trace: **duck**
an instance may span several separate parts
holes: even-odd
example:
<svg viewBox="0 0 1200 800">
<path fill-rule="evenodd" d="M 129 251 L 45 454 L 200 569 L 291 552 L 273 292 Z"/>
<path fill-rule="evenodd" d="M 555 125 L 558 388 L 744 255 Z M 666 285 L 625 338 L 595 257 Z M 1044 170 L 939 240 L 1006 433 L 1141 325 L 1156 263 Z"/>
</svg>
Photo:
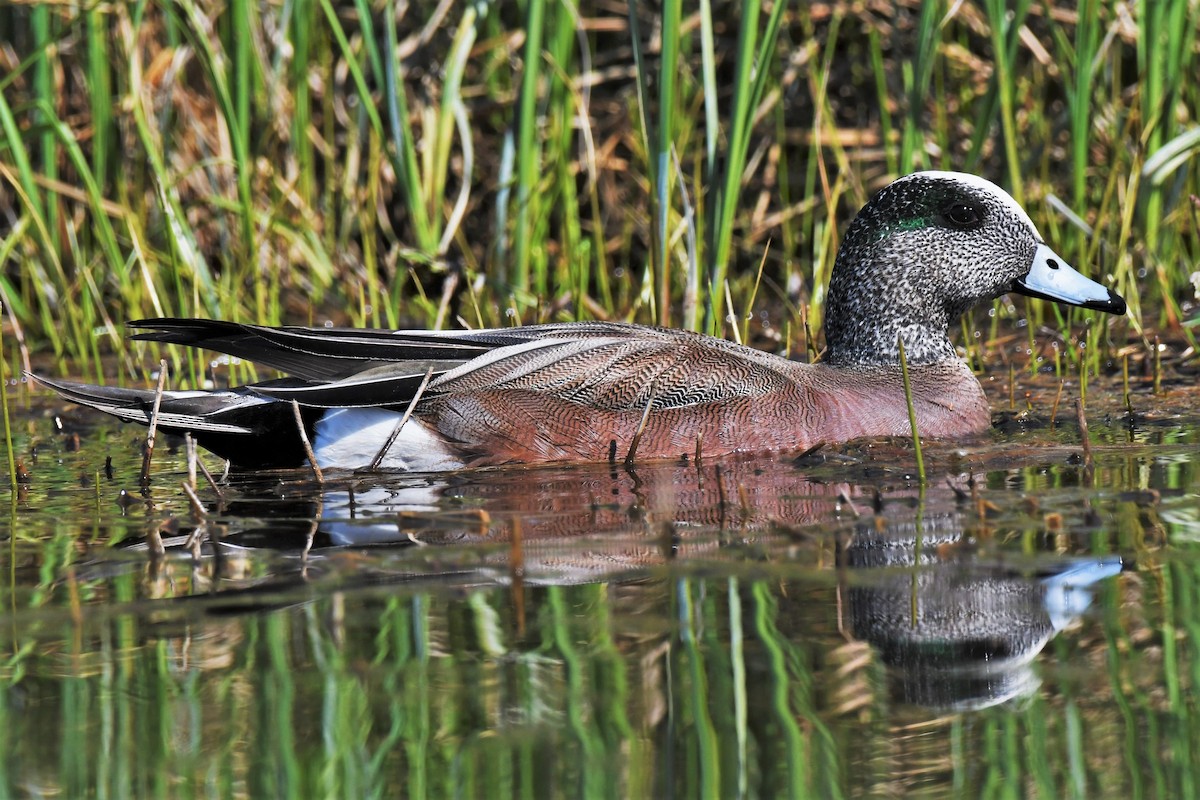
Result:
<svg viewBox="0 0 1200 800">
<path fill-rule="evenodd" d="M 862 438 L 912 435 L 900 358 L 902 341 L 919 436 L 958 440 L 989 429 L 991 410 L 978 379 L 947 336 L 950 325 L 969 308 L 1011 292 L 1122 316 L 1127 311 L 1124 298 L 1072 268 L 1046 244 L 1028 214 L 1007 192 L 986 179 L 962 172 L 924 171 L 900 177 L 879 190 L 848 225 L 835 260 L 826 297 L 823 354 L 809 364 L 695 332 L 609 321 L 554 323 L 495 329 L 447 331 L 265 326 L 221 320 L 162 318 L 132 321 L 133 339 L 212 350 L 280 371 L 286 376 L 226 389 L 162 392 L 156 424 L 167 432 L 190 433 L 199 444 L 243 470 L 301 467 L 313 458 L 321 469 L 434 472 L 512 463 L 631 461 L 806 450 Z M 149 424 L 156 399 L 154 390 L 108 387 L 30 376 L 65 399 L 131 422 Z"/>
</svg>

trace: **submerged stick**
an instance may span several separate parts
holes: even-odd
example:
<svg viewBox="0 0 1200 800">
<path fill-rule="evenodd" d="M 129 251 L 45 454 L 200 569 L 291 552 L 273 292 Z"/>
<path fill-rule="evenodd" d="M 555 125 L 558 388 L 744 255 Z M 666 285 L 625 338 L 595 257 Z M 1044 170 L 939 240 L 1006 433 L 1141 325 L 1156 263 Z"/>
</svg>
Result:
<svg viewBox="0 0 1200 800">
<path fill-rule="evenodd" d="M 1052 430 L 1056 423 L 1056 415 L 1061 399 L 1065 382 L 1061 380 L 1053 402 L 1050 417 L 1050 426 Z"/>
<path fill-rule="evenodd" d="M 1086 407 L 1086 403 L 1088 383 L 1088 373 L 1087 358 L 1082 354 L 1079 359 L 1079 384 L 1080 394 L 1078 400 L 1082 405 Z"/>
<path fill-rule="evenodd" d="M 1083 449 L 1084 464 L 1085 470 L 1090 471 L 1094 468 L 1094 464 L 1087 422 L 1084 412 L 1084 405 L 1081 399 L 1076 398 L 1076 409 L 1078 424 L 1080 429 L 1081 441 Z"/>
<path fill-rule="evenodd" d="M 520 517 L 515 517 L 512 522 L 509 550 L 510 592 L 517 623 L 518 637 L 524 637 L 526 623 L 525 616 L 525 609 L 524 578 L 526 570 L 523 546 L 523 532 Z"/>
<path fill-rule="evenodd" d="M 208 483 L 217 495 L 219 500 L 224 501 L 224 495 L 219 485 L 214 477 L 201 459 L 197 458 L 197 466 L 201 473 L 205 478 Z"/>
<path fill-rule="evenodd" d="M 403 415 L 369 465 L 369 471 L 376 471 L 388 452 L 394 444 L 406 423 L 410 418 L 416 406 L 423 394 L 432 376 L 433 367 L 428 367 L 424 377 L 416 392 L 410 401 Z"/>
<path fill-rule="evenodd" d="M 140 475 L 140 481 L 143 485 L 149 482 L 149 472 L 156 441 L 158 416 L 164 391 L 167 372 L 167 362 L 164 358 L 160 363 L 160 371 L 152 408 Z"/>
<path fill-rule="evenodd" d="M 624 463 L 626 467 L 632 466 L 635 459 L 637 450 L 647 424 L 654 397 L 652 391 L 648 397 L 646 405 L 643 411 L 639 425 L 631 441 Z"/>
<path fill-rule="evenodd" d="M 186 432 L 184 438 L 187 463 L 188 481 L 190 487 L 194 490 L 197 484 L 197 455 L 195 442 L 190 432 Z"/>
<path fill-rule="evenodd" d="M 922 485 L 926 484 L 926 475 L 912 392 L 908 369 L 906 354 L 902 337 L 898 336 L 899 355 L 906 403 L 917 465 L 919 481 Z"/>
<path fill-rule="evenodd" d="M 324 480 L 323 474 L 321 470 L 305 429 L 299 405 L 294 398 L 291 402 L 297 428 L 302 445 L 318 483 L 323 484 Z"/>
<path fill-rule="evenodd" d="M 718 492 L 718 507 L 721 512 L 722 522 L 722 529 L 723 525 L 724 512 L 727 506 L 727 502 L 723 478 L 723 471 L 720 463 L 715 466 L 715 474 Z"/>
<path fill-rule="evenodd" d="M 188 497 L 194 517 L 202 524 L 206 521 L 208 512 L 198 495 L 193 485 L 186 481 L 181 483 L 183 490 Z"/>
<path fill-rule="evenodd" d="M 1122 360 L 1122 372 L 1123 394 L 1124 404 L 1132 421 L 1133 413 L 1129 383 L 1129 358 L 1126 354 Z"/>
<path fill-rule="evenodd" d="M 1156 396 L 1162 394 L 1161 348 L 1160 337 L 1156 335 L 1154 341 L 1153 380 L 1153 391 Z"/>
</svg>

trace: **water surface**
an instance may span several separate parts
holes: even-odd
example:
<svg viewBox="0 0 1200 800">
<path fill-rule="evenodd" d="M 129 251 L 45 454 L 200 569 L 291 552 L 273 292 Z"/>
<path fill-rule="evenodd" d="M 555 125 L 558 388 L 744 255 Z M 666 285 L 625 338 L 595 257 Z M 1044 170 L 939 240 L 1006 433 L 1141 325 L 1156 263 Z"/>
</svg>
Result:
<svg viewBox="0 0 1200 800">
<path fill-rule="evenodd" d="M 232 477 L 217 492 L 200 479 L 201 513 L 187 499 L 185 455 L 159 447 L 149 487 L 138 486 L 143 431 L 72 411 L 55 425 L 56 405 L 17 408 L 18 454 L 29 477 L 1 523 L 8 622 L 1 638 L 2 784 L 10 795 L 79 797 L 806 796 L 1194 796 L 1200 727 L 1194 689 L 1200 670 L 1200 420 L 1194 387 L 1182 379 L 1157 399 L 1141 388 L 1131 418 L 1116 387 L 1091 387 L 1089 458 L 1067 400 L 1049 424 L 1050 388 L 1033 388 L 977 443 L 927 443 L 929 485 L 920 488 L 909 442 L 873 441 L 783 457 L 577 468 L 510 468 L 434 476 L 335 476 L 322 487 L 305 471 Z"/>
</svg>

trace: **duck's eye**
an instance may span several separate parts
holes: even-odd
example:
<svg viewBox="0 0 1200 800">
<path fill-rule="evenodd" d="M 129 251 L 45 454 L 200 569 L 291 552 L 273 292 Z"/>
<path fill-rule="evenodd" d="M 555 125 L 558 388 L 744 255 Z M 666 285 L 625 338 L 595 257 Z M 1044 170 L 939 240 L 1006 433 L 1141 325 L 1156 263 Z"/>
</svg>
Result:
<svg viewBox="0 0 1200 800">
<path fill-rule="evenodd" d="M 981 214 L 978 209 L 965 203 L 953 203 L 944 210 L 943 215 L 947 223 L 956 228 L 967 229 L 977 227 L 981 221 Z"/>
</svg>

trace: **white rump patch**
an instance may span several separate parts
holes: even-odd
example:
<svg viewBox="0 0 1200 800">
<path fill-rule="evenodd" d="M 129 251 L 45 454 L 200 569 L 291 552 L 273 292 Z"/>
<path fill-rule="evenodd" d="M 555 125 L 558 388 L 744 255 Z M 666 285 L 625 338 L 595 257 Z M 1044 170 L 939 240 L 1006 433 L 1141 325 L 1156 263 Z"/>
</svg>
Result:
<svg viewBox="0 0 1200 800">
<path fill-rule="evenodd" d="M 346 408 L 332 410 L 323 415 L 315 425 L 314 453 L 321 468 L 361 469 L 368 467 L 402 418 L 403 413 L 375 408 Z M 411 416 L 378 467 L 385 470 L 422 471 L 442 471 L 462 468 L 465 463 L 420 421 Z"/>
</svg>

